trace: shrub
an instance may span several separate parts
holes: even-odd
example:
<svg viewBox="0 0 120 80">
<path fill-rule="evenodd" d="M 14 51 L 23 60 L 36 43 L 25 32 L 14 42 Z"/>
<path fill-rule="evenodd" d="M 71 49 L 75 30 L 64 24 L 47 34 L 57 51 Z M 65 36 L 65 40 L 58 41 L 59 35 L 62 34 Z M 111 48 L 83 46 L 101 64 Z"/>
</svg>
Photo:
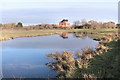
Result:
<svg viewBox="0 0 120 80">
<path fill-rule="evenodd" d="M 120 60 L 120 56 L 119 49 L 120 51 L 120 46 L 119 42 L 120 42 L 119 38 L 116 36 L 118 35 L 114 36 L 114 39 L 117 38 L 117 41 L 114 41 L 114 40 L 110 42 L 108 41 L 107 45 L 101 44 L 96 48 L 96 51 L 95 51 L 92 49 L 87 48 L 83 49 L 82 50 L 82 51 L 77 53 L 77 55 L 76 55 L 72 52 L 65 51 L 62 53 L 55 52 L 55 53 L 47 55 L 47 57 L 51 60 L 53 61 L 49 63 L 47 63 L 47 66 L 51 68 L 52 70 L 57 72 L 59 73 L 58 78 L 83 78 L 87 79 L 92 78 L 90 79 L 95 78 L 93 79 L 100 78 L 119 78 L 120 72 L 120 66 L 119 68 L 120 64 L 119 62 Z M 107 50 L 107 51 L 104 50 L 108 49 Z M 103 40 L 102 42 L 104 42 Z"/>
<path fill-rule="evenodd" d="M 17 25 L 17 27 L 23 27 L 23 25 L 20 21 Z"/>
</svg>

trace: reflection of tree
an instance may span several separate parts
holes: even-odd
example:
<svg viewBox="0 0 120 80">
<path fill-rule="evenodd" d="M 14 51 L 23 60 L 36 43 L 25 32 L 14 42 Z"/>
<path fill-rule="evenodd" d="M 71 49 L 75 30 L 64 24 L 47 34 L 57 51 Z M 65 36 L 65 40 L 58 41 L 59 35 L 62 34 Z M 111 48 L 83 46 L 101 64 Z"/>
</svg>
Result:
<svg viewBox="0 0 120 80">
<path fill-rule="evenodd" d="M 64 39 L 69 38 L 67 37 L 71 34 L 69 33 L 60 33 L 62 34 L 58 34 Z"/>
<path fill-rule="evenodd" d="M 87 36 L 88 35 L 84 35 L 83 33 L 82 38 L 82 40 L 85 40 Z"/>
<path fill-rule="evenodd" d="M 82 35 L 82 39 L 85 40 L 88 35 L 88 32 L 83 32 Z"/>
<path fill-rule="evenodd" d="M 77 38 L 82 38 L 82 34 L 81 34 L 78 33 L 73 35 Z"/>
<path fill-rule="evenodd" d="M 82 32 L 84 33 L 76 33 L 73 35 L 77 38 L 82 38 L 84 41 L 88 35 L 87 32 Z"/>
</svg>

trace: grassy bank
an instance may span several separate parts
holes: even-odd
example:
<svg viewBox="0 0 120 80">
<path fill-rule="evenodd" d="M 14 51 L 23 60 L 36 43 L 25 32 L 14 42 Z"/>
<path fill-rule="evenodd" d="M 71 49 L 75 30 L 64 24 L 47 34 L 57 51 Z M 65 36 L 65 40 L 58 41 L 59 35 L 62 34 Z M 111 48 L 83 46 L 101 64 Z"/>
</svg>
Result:
<svg viewBox="0 0 120 80">
<path fill-rule="evenodd" d="M 115 79 L 115 78 L 119 79 L 120 71 L 120 62 L 119 64 L 120 58 L 120 54 L 119 49 L 120 51 L 120 44 L 119 46 L 120 39 L 118 35 L 118 33 L 114 32 L 116 33 L 111 33 L 113 34 L 105 37 L 100 38 L 102 39 L 102 40 L 99 45 L 99 46 L 94 49 L 96 50 L 91 49 L 87 49 L 87 48 L 82 50 L 82 52 L 78 52 L 75 56 L 73 52 L 65 51 L 63 53 L 55 52 L 48 55 L 47 56 L 49 60 L 51 60 L 52 61 L 47 64 L 46 64 L 49 68 L 56 72 L 58 72 L 58 78 L 82 78 L 89 79 L 104 78 L 108 78 Z"/>
<path fill-rule="evenodd" d="M 120 40 L 116 41 L 112 41 L 110 42 L 105 46 L 107 46 L 112 49 L 107 52 L 103 52 L 105 53 L 98 55 L 100 56 L 95 56 L 91 61 L 87 70 L 89 75 L 94 74 L 94 76 L 96 76 L 98 78 L 120 78 L 119 76 L 120 74 L 120 51 L 119 53 L 120 47 L 120 43 L 119 45 Z"/>
<path fill-rule="evenodd" d="M 2 30 L 2 35 L 1 33 L 2 36 L 0 40 L 5 41 L 12 39 L 14 39 L 24 37 L 32 37 L 41 36 L 45 36 L 57 34 L 62 33 L 68 33 L 66 32 L 71 33 L 82 33 L 87 32 L 87 34 L 98 34 L 96 35 L 92 35 L 89 37 L 96 37 L 96 38 L 110 35 L 114 32 L 117 32 L 119 30 L 117 29 L 99 29 L 95 30 L 91 29 L 74 29 L 64 30 L 60 29 L 46 30 L 27 30 L 21 29 L 23 30 Z"/>
</svg>

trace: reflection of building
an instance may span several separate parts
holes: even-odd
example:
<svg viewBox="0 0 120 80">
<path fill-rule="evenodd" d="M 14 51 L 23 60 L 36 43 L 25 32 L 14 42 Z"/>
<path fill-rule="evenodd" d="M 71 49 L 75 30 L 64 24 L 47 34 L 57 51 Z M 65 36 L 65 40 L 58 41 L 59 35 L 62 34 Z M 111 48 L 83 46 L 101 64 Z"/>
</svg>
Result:
<svg viewBox="0 0 120 80">
<path fill-rule="evenodd" d="M 61 36 L 61 37 L 65 39 L 66 37 L 67 39 L 70 34 L 71 33 L 63 33 L 59 35 Z"/>
<path fill-rule="evenodd" d="M 59 24 L 58 28 L 70 28 L 70 24 L 67 19 L 63 19 L 63 20 L 59 22 Z"/>
</svg>

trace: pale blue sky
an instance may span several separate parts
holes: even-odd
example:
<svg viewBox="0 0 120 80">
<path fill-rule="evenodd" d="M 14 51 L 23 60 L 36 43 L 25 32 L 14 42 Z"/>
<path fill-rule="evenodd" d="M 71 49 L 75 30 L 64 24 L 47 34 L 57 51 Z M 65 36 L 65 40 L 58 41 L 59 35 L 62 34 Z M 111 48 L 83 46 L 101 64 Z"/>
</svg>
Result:
<svg viewBox="0 0 120 80">
<path fill-rule="evenodd" d="M 61 2 L 53 0 L 48 0 L 50 2 L 47 2 L 47 0 L 43 0 L 44 1 L 38 0 L 32 0 L 28 1 L 24 0 L 8 0 L 10 1 L 3 0 L 2 4 L 2 8 L 3 10 L 16 9 L 31 8 L 59 8 L 63 7 L 61 8 L 70 7 L 101 7 L 101 8 L 105 7 L 114 8 L 118 6 L 115 4 L 119 3 L 116 1 L 112 2 L 113 0 L 109 0 L 107 3 L 107 0 L 105 0 L 105 3 L 103 0 L 99 0 L 102 2 L 94 1 L 96 2 L 92 2 L 95 0 L 86 0 L 83 2 L 82 0 L 81 2 L 76 0 L 72 1 L 74 0 L 68 0 L 70 1 L 65 0 L 65 2 L 61 1 Z"/>
<path fill-rule="evenodd" d="M 115 21 L 117 24 L 118 14 L 118 1 L 116 0 L 98 0 L 100 1 L 94 0 L 83 0 L 85 1 L 79 0 L 8 0 L 2 0 L 2 23 L 8 23 L 15 22 L 15 23 L 19 22 L 23 22 L 25 24 L 32 24 L 49 23 L 55 23 L 59 22 L 62 18 L 68 18 L 71 23 L 75 20 L 80 20 L 84 18 L 88 19 L 86 20 L 91 20 L 91 19 L 99 21 L 104 21 L 102 22 L 109 21 Z"/>
</svg>

